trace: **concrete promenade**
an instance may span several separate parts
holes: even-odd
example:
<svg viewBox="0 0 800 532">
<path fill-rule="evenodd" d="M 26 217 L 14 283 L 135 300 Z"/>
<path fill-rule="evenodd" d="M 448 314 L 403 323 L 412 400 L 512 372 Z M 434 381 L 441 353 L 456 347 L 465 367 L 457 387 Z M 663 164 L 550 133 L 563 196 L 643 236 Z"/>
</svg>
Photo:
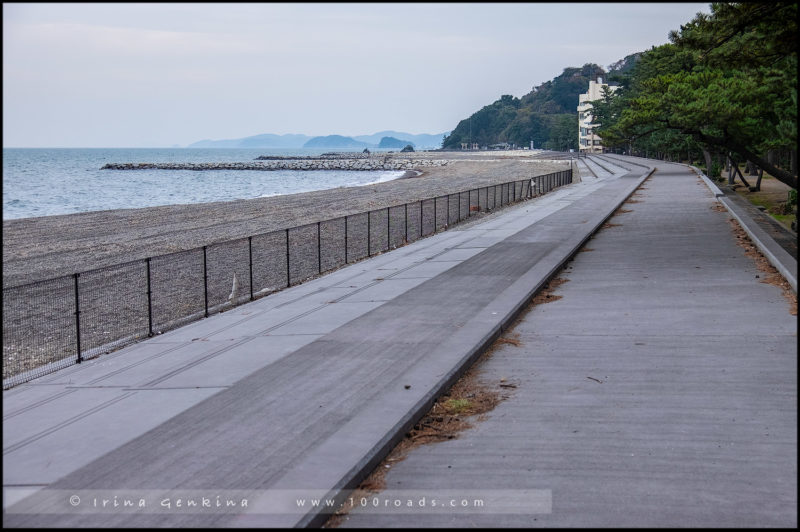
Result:
<svg viewBox="0 0 800 532">
<path fill-rule="evenodd" d="M 490 357 L 480 363 L 479 379 L 494 387 L 503 379 L 515 386 L 509 398 L 457 439 L 418 447 L 386 474 L 386 489 L 374 495 L 379 507 L 355 505 L 340 527 L 797 527 L 797 320 L 778 287 L 759 282 L 765 276 L 737 244 L 728 222 L 730 213 L 712 209 L 718 203 L 708 187 L 683 165 L 657 163 L 657 171 L 603 230 L 599 231 L 559 276 L 567 281 L 553 292 L 560 300 L 531 307 L 511 331 L 522 345 L 499 345 Z M 399 515 L 382 504 L 402 496 L 411 493 L 417 501 L 426 495 L 427 507 Z M 500 514 L 471 504 L 480 497 L 499 506 L 516 497 L 521 502 Z M 456 500 L 459 508 L 429 508 L 436 497 L 439 501 Z M 545 492 L 550 507 L 537 508 Z"/>
<path fill-rule="evenodd" d="M 796 322 L 778 288 L 757 282 L 752 262 L 737 248 L 724 214 L 710 209 L 717 201 L 700 179 L 683 166 L 622 158 L 596 159 L 581 182 L 491 216 L 345 268 L 312 281 L 4 392 L 4 526 L 263 527 L 312 526 L 326 522 L 326 510 L 298 506 L 297 499 L 345 498 L 436 399 L 513 320 L 544 283 L 568 261 L 658 165 L 643 198 L 620 226 L 601 231 L 592 241 L 593 252 L 575 256 L 563 300 L 535 309 L 547 318 L 524 333 L 526 351 L 491 358 L 502 365 L 493 370 L 520 378 L 518 391 L 473 432 L 455 441 L 420 449 L 422 455 L 442 448 L 449 459 L 420 464 L 416 453 L 392 471 L 388 480 L 406 487 L 551 490 L 552 511 L 541 514 L 402 516 L 355 510 L 346 526 L 516 526 L 796 524 Z M 187 500 L 211 500 L 211 506 L 187 507 Z M 239 504 L 214 506 L 216 496 Z M 468 440 L 484 431 L 493 440 Z"/>
</svg>

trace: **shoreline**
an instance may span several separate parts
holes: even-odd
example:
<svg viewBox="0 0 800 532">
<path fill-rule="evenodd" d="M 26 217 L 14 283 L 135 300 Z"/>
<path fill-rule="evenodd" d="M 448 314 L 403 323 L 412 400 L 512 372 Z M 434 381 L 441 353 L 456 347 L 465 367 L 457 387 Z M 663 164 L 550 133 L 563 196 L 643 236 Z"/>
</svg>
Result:
<svg viewBox="0 0 800 532">
<path fill-rule="evenodd" d="M 423 177 L 425 173 L 421 170 L 406 170 L 403 175 L 395 179 L 410 179 L 414 178 Z"/>
<path fill-rule="evenodd" d="M 532 155 L 514 156 L 472 152 L 463 154 L 448 154 L 449 163 L 445 166 L 425 167 L 424 171 L 408 170 L 398 178 L 370 185 L 329 189 L 262 198 L 206 203 L 109 210 L 31 218 L 3 220 L 3 287 L 14 286 L 142 259 L 201 247 L 207 245 L 333 219 L 402 204 L 545 174 L 569 168 L 569 161 L 538 160 Z M 427 154 L 419 153 L 413 158 L 425 158 Z"/>
</svg>

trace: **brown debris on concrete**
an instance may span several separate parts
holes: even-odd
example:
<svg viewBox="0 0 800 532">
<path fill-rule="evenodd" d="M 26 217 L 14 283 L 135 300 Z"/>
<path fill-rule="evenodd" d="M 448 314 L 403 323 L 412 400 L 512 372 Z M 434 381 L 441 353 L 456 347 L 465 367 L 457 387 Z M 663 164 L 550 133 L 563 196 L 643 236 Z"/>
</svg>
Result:
<svg viewBox="0 0 800 532">
<path fill-rule="evenodd" d="M 745 256 L 753 260 L 759 271 L 766 275 L 760 277 L 760 282 L 773 285 L 781 289 L 783 295 L 789 304 L 789 311 L 791 315 L 797 315 L 797 295 L 792 291 L 791 287 L 784 277 L 775 269 L 758 249 L 738 222 L 734 218 L 729 218 L 728 221 L 731 225 L 738 246 L 745 250 Z"/>
</svg>

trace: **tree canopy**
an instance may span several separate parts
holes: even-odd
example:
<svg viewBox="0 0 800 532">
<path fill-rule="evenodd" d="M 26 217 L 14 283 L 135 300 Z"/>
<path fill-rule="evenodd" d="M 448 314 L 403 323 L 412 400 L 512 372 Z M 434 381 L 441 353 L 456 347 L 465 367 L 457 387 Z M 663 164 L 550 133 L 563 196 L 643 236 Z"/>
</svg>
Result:
<svg viewBox="0 0 800 532">
<path fill-rule="evenodd" d="M 740 160 L 749 160 L 793 188 L 797 187 L 796 151 L 797 139 L 797 3 L 712 3 L 710 14 L 700 13 L 691 21 L 670 34 L 670 42 L 647 51 L 629 71 L 618 77 L 622 88 L 593 103 L 595 120 L 600 124 L 597 131 L 606 146 L 622 146 L 667 151 L 667 146 L 692 146 L 732 154 Z M 791 154 L 780 161 L 771 156 L 776 152 Z"/>
</svg>

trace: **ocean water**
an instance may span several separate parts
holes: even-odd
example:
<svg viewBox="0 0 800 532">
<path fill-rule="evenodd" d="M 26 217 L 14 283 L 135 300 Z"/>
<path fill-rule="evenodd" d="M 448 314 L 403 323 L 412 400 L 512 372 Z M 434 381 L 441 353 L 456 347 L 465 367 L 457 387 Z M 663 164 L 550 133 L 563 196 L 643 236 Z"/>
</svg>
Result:
<svg viewBox="0 0 800 532">
<path fill-rule="evenodd" d="M 235 170 L 193 171 L 187 170 L 99 170 L 106 163 L 145 162 L 250 162 L 260 155 L 317 155 L 332 150 L 206 149 L 172 148 L 160 149 L 142 149 L 3 148 L 3 220 L 126 208 L 135 208 L 177 204 L 189 204 L 257 198 L 349 186 L 357 186 L 397 179 L 403 171 L 257 171 Z"/>
</svg>

